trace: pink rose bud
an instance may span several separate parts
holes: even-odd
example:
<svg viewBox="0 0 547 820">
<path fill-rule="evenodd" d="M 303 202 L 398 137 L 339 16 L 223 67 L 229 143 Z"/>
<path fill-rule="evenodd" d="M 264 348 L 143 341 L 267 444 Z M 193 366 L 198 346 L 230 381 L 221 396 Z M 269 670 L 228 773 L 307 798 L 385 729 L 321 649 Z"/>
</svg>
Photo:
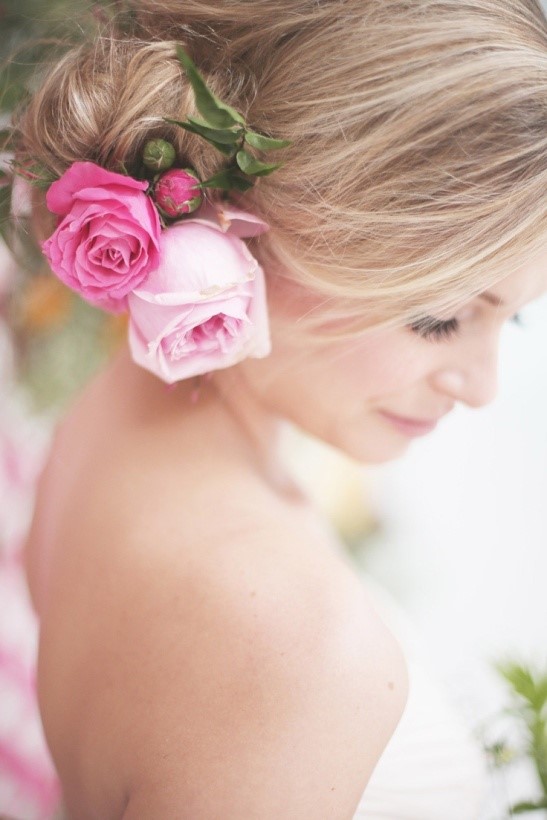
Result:
<svg viewBox="0 0 547 820">
<path fill-rule="evenodd" d="M 154 189 L 154 200 L 162 213 L 171 218 L 177 218 L 194 211 L 201 205 L 202 199 L 201 191 L 198 187 L 200 180 L 190 169 L 172 169 L 161 175 Z"/>
</svg>

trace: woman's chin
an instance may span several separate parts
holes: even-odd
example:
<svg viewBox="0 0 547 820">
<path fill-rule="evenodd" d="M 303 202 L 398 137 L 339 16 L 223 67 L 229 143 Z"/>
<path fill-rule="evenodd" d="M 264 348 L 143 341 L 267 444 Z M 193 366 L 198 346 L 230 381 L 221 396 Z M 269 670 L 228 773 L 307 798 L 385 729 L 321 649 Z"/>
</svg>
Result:
<svg viewBox="0 0 547 820">
<path fill-rule="evenodd" d="M 342 443 L 338 442 L 336 446 L 351 458 L 364 464 L 377 465 L 393 461 L 403 456 L 406 452 L 412 440 L 398 436 L 396 437 L 379 437 L 375 439 L 347 442 Z"/>
</svg>

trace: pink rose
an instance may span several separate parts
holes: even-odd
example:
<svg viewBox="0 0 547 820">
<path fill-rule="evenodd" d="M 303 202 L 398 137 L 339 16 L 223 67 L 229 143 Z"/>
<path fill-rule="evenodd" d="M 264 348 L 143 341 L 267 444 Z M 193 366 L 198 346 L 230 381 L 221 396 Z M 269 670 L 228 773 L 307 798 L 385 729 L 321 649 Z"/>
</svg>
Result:
<svg viewBox="0 0 547 820">
<path fill-rule="evenodd" d="M 129 295 L 129 344 L 134 361 L 169 383 L 230 366 L 249 356 L 262 358 L 270 353 L 270 344 L 264 275 L 262 269 L 243 241 L 229 229 L 206 219 L 192 219 L 174 224 L 164 231 L 161 238 L 162 263 L 158 269 L 150 274 L 143 287 Z M 248 223 L 247 235 L 255 235 L 267 229 L 267 225 L 256 217 L 232 208 L 229 216 L 237 222 L 239 235 L 245 235 L 244 224 Z"/>
<path fill-rule="evenodd" d="M 166 216 L 176 218 L 194 211 L 199 207 L 202 201 L 202 196 L 200 188 L 196 187 L 199 183 L 199 179 L 190 170 L 180 169 L 172 169 L 162 174 L 154 188 L 154 199 L 157 205 Z"/>
<path fill-rule="evenodd" d="M 145 192 L 148 183 L 106 170 L 90 162 L 76 162 L 49 188 L 46 198 L 48 210 L 63 217 L 55 232 L 42 246 L 51 268 L 64 283 L 93 305 L 113 313 L 127 311 L 127 295 L 142 283 L 151 272 L 156 269 L 160 261 L 159 248 L 161 228 L 157 211 Z"/>
</svg>

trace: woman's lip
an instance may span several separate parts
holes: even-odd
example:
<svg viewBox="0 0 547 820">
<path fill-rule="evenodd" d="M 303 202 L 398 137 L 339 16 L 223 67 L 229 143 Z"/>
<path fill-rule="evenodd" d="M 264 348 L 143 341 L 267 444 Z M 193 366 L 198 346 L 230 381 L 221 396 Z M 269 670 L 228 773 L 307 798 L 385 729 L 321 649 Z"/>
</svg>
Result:
<svg viewBox="0 0 547 820">
<path fill-rule="evenodd" d="M 403 417 L 381 410 L 380 414 L 388 421 L 399 431 L 409 436 L 418 436 L 425 435 L 433 431 L 437 425 L 439 419 L 431 420 L 419 420 Z"/>
</svg>

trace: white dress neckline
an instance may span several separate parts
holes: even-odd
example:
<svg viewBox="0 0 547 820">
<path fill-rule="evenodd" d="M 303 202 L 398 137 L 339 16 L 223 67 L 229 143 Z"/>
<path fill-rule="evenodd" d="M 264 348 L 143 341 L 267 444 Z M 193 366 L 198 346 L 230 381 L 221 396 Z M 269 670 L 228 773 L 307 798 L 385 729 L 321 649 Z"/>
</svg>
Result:
<svg viewBox="0 0 547 820">
<path fill-rule="evenodd" d="M 488 767 L 485 755 L 460 716 L 426 662 L 419 639 L 409 618 L 385 590 L 366 576 L 363 581 L 379 614 L 401 644 L 407 660 L 409 679 L 409 696 L 403 715 L 371 777 L 354 816 L 354 820 L 461 820 L 478 820 L 488 789 Z"/>
</svg>

